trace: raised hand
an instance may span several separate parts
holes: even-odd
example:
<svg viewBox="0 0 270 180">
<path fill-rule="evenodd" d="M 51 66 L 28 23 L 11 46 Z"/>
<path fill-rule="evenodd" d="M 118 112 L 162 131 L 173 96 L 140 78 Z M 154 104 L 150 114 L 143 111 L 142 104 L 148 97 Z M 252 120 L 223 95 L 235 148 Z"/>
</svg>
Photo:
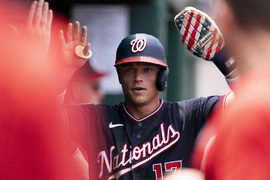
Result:
<svg viewBox="0 0 270 180">
<path fill-rule="evenodd" d="M 212 58 L 223 48 L 224 44 L 223 37 L 218 27 L 212 19 L 205 13 L 193 7 L 186 7 L 179 13 L 175 16 L 174 20 L 176 27 L 179 32 L 181 36 L 182 43 L 184 44 L 188 51 L 197 56 L 203 59 L 208 60 Z"/>
<path fill-rule="evenodd" d="M 44 2 L 44 0 L 39 0 L 38 2 L 36 1 L 33 2 L 30 8 L 25 28 L 22 36 L 24 41 L 27 41 L 32 43 L 36 45 L 33 47 L 36 47 L 33 52 L 36 50 L 40 57 L 42 57 L 46 58 L 48 54 L 50 44 L 51 32 L 51 28 L 53 16 L 53 12 L 49 8 L 49 4 L 48 2 Z"/>
<path fill-rule="evenodd" d="M 222 34 L 218 27 L 212 19 L 205 13 L 193 7 L 186 7 L 179 13 L 175 16 L 174 20 L 176 27 L 179 32 L 181 36 L 182 43 L 185 45 L 186 49 L 194 55 L 199 57 L 205 60 L 213 61 L 217 67 L 223 74 L 226 77 L 232 78 L 236 76 L 235 72 L 237 65 L 236 61 L 232 58 L 226 53 L 224 48 L 225 44 Z"/>
<path fill-rule="evenodd" d="M 66 38 L 65 40 L 64 33 L 61 29 L 59 35 L 61 46 L 62 54 L 62 58 L 65 64 L 64 65 L 71 68 L 75 69 L 75 70 L 80 67 L 83 66 L 87 59 L 91 58 L 90 43 L 86 43 L 87 35 L 87 27 L 83 25 L 82 29 L 81 36 L 79 35 L 80 33 L 80 24 L 77 20 L 74 24 L 70 23 L 69 22 L 67 29 Z M 73 32 L 74 29 L 74 34 Z"/>
</svg>

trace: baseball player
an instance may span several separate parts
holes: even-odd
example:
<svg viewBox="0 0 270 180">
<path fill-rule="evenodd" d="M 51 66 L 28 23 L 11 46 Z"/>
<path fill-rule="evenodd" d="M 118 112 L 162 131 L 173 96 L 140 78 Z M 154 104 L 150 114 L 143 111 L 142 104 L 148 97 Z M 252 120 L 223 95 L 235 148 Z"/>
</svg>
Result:
<svg viewBox="0 0 270 180">
<path fill-rule="evenodd" d="M 118 75 L 119 81 L 122 86 L 125 97 L 125 101 L 113 106 L 87 104 L 76 106 L 69 106 L 65 107 L 67 114 L 70 130 L 74 140 L 82 144 L 84 148 L 88 151 L 89 163 L 89 171 L 90 179 L 160 179 L 168 172 L 188 166 L 190 157 L 195 140 L 200 130 L 216 105 L 217 101 L 223 97 L 212 96 L 187 100 L 178 102 L 168 102 L 159 98 L 160 91 L 166 90 L 169 68 L 166 61 L 164 48 L 157 38 L 147 34 L 139 33 L 128 36 L 122 40 L 117 49 L 115 65 Z M 75 51 L 77 56 L 82 57 L 71 62 L 71 58 L 62 58 L 68 62 L 60 68 L 61 75 L 54 77 L 59 80 L 59 87 L 64 83 L 60 82 L 63 74 L 70 78 L 75 69 L 83 65 L 86 61 L 91 56 L 88 52 L 90 45 L 85 43 L 86 35 L 86 27 L 83 28 L 81 38 L 79 38 L 78 23 L 75 23 L 75 37 L 72 39 L 72 24 L 69 24 L 69 28 L 67 42 L 63 37 L 63 32 L 60 31 L 62 46 L 67 47 L 63 54 L 66 57 L 74 55 L 69 50 L 77 45 Z M 217 33 L 207 34 L 207 36 L 203 35 L 198 39 L 200 43 L 195 45 L 193 41 L 189 38 L 187 47 L 194 47 L 197 45 L 211 54 L 212 50 L 208 51 L 212 46 L 207 46 L 212 39 L 217 39 Z M 212 60 L 221 48 L 214 50 L 214 56 L 204 56 Z M 226 76 L 231 75 L 231 69 L 224 67 Z M 182 39 L 186 40 L 189 34 Z M 187 21 L 190 25 L 193 21 Z M 67 81 L 66 77 L 63 81 Z"/>
<path fill-rule="evenodd" d="M 125 101 L 113 106 L 85 104 L 80 106 L 72 107 L 65 107 L 70 121 L 70 127 L 75 140 L 82 144 L 85 149 L 90 152 L 88 155 L 90 160 L 89 165 L 90 179 L 162 179 L 165 174 L 180 168 L 189 166 L 190 157 L 196 137 L 218 101 L 223 97 L 217 96 L 212 96 L 193 99 L 176 102 L 168 102 L 159 98 L 159 93 L 166 89 L 169 70 L 165 56 L 164 48 L 156 37 L 142 33 L 136 33 L 128 36 L 122 40 L 117 49 L 115 65 L 122 88 L 125 96 Z M 226 70 L 231 71 L 228 67 Z"/>
<path fill-rule="evenodd" d="M 88 60 L 84 65 L 84 66 L 80 68 L 75 72 L 70 81 L 67 87 L 67 91 L 65 97 L 65 101 L 64 103 L 72 104 L 89 103 L 97 104 L 101 104 L 104 98 L 104 93 L 100 87 L 100 80 L 107 74 L 104 72 L 97 72 L 91 64 L 91 60 Z"/>
</svg>

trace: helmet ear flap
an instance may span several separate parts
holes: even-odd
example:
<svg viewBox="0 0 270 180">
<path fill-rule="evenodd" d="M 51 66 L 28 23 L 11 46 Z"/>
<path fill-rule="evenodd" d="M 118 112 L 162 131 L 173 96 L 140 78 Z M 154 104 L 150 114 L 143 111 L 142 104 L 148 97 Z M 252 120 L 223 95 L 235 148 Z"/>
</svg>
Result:
<svg viewBox="0 0 270 180">
<path fill-rule="evenodd" d="M 167 80 L 169 72 L 169 68 L 167 67 L 161 67 L 161 69 L 158 74 L 157 77 L 156 86 L 157 84 L 157 89 L 160 91 L 164 91 L 166 89 L 167 85 Z"/>
</svg>

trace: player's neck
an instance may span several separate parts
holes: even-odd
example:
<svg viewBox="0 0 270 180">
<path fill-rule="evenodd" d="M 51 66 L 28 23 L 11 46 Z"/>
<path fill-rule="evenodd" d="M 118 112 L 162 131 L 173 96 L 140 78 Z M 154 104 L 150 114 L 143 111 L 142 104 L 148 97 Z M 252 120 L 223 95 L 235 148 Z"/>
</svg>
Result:
<svg viewBox="0 0 270 180">
<path fill-rule="evenodd" d="M 146 104 L 142 104 L 138 105 L 138 104 L 135 105 L 131 103 L 127 102 L 125 103 L 127 111 L 134 117 L 137 119 L 140 119 L 150 114 L 156 110 L 159 106 L 160 104 L 160 100 L 158 99 L 154 101 L 153 101 L 150 103 Z"/>
</svg>

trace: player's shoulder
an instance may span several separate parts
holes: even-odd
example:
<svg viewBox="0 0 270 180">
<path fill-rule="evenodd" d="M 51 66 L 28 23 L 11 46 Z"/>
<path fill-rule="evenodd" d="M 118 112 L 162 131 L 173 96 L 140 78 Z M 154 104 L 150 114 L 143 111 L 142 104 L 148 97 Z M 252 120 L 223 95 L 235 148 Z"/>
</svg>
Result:
<svg viewBox="0 0 270 180">
<path fill-rule="evenodd" d="M 200 97 L 196 98 L 186 99 L 179 101 L 172 102 L 173 104 L 177 104 L 178 108 L 181 109 L 189 108 L 194 107 L 210 106 L 214 106 L 222 97 L 221 95 L 212 95 L 214 96 Z"/>
<path fill-rule="evenodd" d="M 123 102 L 122 102 L 118 104 L 112 104 L 114 105 L 108 104 L 94 104 L 90 103 L 86 104 L 79 104 L 81 105 L 88 106 L 86 107 L 95 109 L 108 110 L 117 110 L 122 106 Z"/>
<path fill-rule="evenodd" d="M 103 109 L 109 111 L 119 111 L 119 108 L 120 110 L 123 106 L 123 102 L 122 102 L 118 104 L 109 105 L 111 104 L 105 104 L 95 105 L 95 108 Z"/>
<path fill-rule="evenodd" d="M 200 102 L 215 101 L 217 101 L 223 96 L 219 95 L 210 95 L 212 96 L 200 97 L 193 98 L 182 100 L 183 101 L 178 101 L 178 103 L 187 103 L 191 102 L 189 103 Z"/>
<path fill-rule="evenodd" d="M 120 114 L 118 113 L 122 110 L 120 109 L 123 109 L 123 102 L 120 102 L 122 103 L 112 105 L 104 104 L 94 105 L 92 106 L 93 110 L 100 113 L 104 116 L 111 117 L 115 117 L 116 114 Z"/>
</svg>

